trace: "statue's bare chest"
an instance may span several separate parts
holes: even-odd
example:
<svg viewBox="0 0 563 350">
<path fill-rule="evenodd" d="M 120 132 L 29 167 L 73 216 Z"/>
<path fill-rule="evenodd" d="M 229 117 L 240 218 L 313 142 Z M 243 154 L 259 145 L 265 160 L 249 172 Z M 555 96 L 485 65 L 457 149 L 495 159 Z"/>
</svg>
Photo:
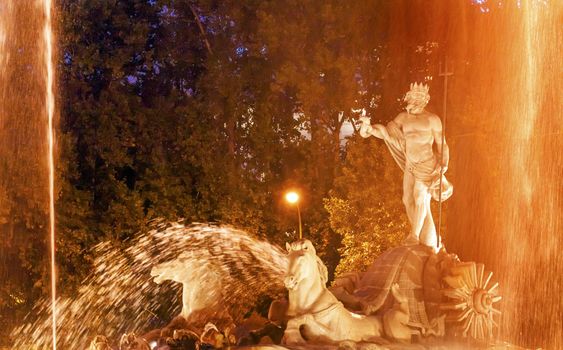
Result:
<svg viewBox="0 0 563 350">
<path fill-rule="evenodd" d="M 431 132 L 431 128 L 430 119 L 426 116 L 410 116 L 402 119 L 402 126 L 403 132 L 406 137 L 406 134 L 415 133 L 422 133 Z"/>
</svg>

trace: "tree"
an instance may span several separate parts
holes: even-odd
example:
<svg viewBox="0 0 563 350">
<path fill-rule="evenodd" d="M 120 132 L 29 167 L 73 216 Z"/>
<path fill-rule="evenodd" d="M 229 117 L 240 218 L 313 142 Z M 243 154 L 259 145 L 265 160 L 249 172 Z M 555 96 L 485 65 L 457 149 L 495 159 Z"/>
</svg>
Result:
<svg viewBox="0 0 563 350">
<path fill-rule="evenodd" d="M 407 220 L 402 200 L 401 184 L 402 174 L 400 169 L 395 163 L 382 141 L 373 139 L 363 139 L 357 134 L 348 141 L 346 151 L 346 158 L 342 168 L 342 174 L 335 179 L 334 188 L 324 203 L 326 209 L 330 215 L 330 224 L 332 229 L 342 236 L 341 261 L 336 270 L 337 274 L 349 271 L 362 271 L 374 261 L 376 257 L 384 251 L 398 245 L 407 233 Z"/>
<path fill-rule="evenodd" d="M 67 281 L 62 292 L 71 293 L 89 271 L 90 248 L 99 241 L 111 239 L 118 244 L 146 229 L 147 222 L 155 218 L 175 220 L 182 217 L 192 220 L 205 210 L 205 201 L 197 201 L 198 183 L 204 163 L 193 154 L 205 137 L 201 135 L 193 97 L 197 79 L 205 69 L 202 64 L 206 51 L 199 38 L 199 29 L 193 18 L 177 17 L 167 3 L 132 0 L 114 4 L 103 1 L 66 1 L 61 4 L 62 19 L 61 92 L 61 131 L 59 135 L 60 150 L 57 213 L 60 275 Z"/>
</svg>

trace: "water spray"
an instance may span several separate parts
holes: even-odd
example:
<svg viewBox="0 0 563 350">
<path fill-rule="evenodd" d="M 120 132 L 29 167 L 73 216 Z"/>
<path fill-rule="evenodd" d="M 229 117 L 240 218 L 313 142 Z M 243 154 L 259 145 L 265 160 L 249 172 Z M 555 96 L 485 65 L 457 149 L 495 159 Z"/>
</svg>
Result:
<svg viewBox="0 0 563 350">
<path fill-rule="evenodd" d="M 53 35 L 51 21 L 52 0 L 43 0 L 45 19 L 44 31 L 45 49 L 45 62 L 47 75 L 46 78 L 46 109 L 48 121 L 48 131 L 47 135 L 48 141 L 48 158 L 49 180 L 49 205 L 50 239 L 50 254 L 51 276 L 52 338 L 52 349 L 56 350 L 57 336 L 57 316 L 56 293 L 56 272 L 55 249 L 55 218 L 54 195 L 54 131 L 53 124 L 55 105 L 53 89 L 54 76 L 53 59 Z"/>
</svg>

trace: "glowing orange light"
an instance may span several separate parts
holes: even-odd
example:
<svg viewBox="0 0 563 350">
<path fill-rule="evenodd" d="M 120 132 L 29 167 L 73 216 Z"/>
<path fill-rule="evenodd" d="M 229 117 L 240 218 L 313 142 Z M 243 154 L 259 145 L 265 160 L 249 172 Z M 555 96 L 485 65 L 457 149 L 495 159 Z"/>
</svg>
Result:
<svg viewBox="0 0 563 350">
<path fill-rule="evenodd" d="M 299 205 L 299 201 L 300 197 L 298 193 L 293 191 L 290 191 L 285 194 L 285 198 L 288 203 L 292 204 L 296 204 L 298 214 L 299 224 L 299 239 L 302 239 L 303 235 L 302 234 L 302 228 L 301 215 Z"/>
<path fill-rule="evenodd" d="M 286 201 L 292 204 L 294 204 L 298 202 L 299 201 L 299 197 L 298 193 L 292 191 L 287 193 L 286 193 L 285 197 Z"/>
</svg>

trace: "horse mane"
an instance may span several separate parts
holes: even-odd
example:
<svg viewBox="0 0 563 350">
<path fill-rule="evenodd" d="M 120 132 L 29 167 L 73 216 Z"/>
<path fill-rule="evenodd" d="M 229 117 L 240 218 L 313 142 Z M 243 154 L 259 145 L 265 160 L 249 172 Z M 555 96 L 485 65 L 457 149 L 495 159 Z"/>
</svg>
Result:
<svg viewBox="0 0 563 350">
<path fill-rule="evenodd" d="M 316 255 L 315 255 L 317 263 L 317 265 L 320 277 L 323 284 L 325 286 L 328 281 L 328 270 L 326 266 L 320 258 Z"/>
</svg>

